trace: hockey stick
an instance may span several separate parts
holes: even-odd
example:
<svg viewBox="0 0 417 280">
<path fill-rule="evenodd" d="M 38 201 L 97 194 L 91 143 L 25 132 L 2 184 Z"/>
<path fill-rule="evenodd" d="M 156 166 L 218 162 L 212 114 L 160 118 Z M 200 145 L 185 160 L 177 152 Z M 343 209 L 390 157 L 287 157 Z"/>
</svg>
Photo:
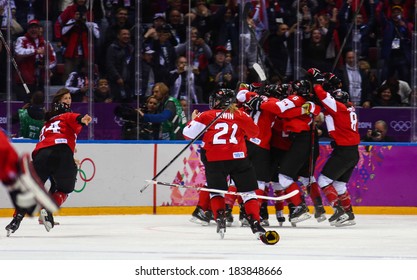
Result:
<svg viewBox="0 0 417 280">
<path fill-rule="evenodd" d="M 253 66 L 254 69 L 257 73 L 262 82 L 265 82 L 267 79 L 265 73 L 262 68 L 258 63 L 254 63 Z"/>
<path fill-rule="evenodd" d="M 261 81 L 261 83 L 260 94 L 264 94 L 265 84 L 267 78 L 264 71 L 259 63 L 254 63 L 253 66 L 254 69 L 258 75 Z"/>
<path fill-rule="evenodd" d="M 315 154 L 314 156 L 315 150 L 315 134 L 316 126 L 314 118 L 314 115 L 311 114 L 312 119 L 311 128 L 310 127 L 311 133 L 311 149 L 310 153 L 309 172 L 309 179 L 307 188 L 308 192 L 309 194 L 312 182 L 312 178 L 314 175 L 314 161 Z"/>
<path fill-rule="evenodd" d="M 171 161 L 154 176 L 151 181 L 153 181 L 157 179 L 176 159 L 186 150 L 195 142 L 212 126 L 224 113 L 226 111 L 230 108 L 230 104 L 222 110 L 205 128 L 193 139 L 174 157 Z M 148 182 L 140 191 L 140 193 L 141 193 L 148 188 L 151 183 Z"/>
<path fill-rule="evenodd" d="M 144 180 L 150 184 L 156 184 L 170 187 L 183 188 L 191 189 L 195 189 L 199 191 L 204 191 L 222 194 L 238 195 L 243 197 L 248 195 L 247 193 L 228 191 L 216 189 L 194 186 L 189 186 L 172 183 L 163 182 L 154 180 Z M 261 195 L 254 195 L 256 198 L 269 200 L 280 201 L 290 198 L 299 193 L 299 190 L 296 190 L 284 195 L 276 197 L 265 196 Z M 253 196 L 253 194 L 250 195 Z"/>
<path fill-rule="evenodd" d="M 21 81 L 25 90 L 26 94 L 30 94 L 30 91 L 22 76 L 20 71 L 19 70 L 15 60 L 7 43 L 3 35 L 2 31 L 0 31 L 0 38 L 6 50 L 17 73 L 19 78 Z"/>
</svg>

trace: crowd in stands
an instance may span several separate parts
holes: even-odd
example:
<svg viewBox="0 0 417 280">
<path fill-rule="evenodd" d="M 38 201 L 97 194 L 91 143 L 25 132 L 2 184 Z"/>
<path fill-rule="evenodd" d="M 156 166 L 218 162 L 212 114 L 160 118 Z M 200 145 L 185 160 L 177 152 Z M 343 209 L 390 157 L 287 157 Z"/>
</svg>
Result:
<svg viewBox="0 0 417 280">
<path fill-rule="evenodd" d="M 44 89 L 45 76 L 49 76 L 51 85 L 62 85 L 69 88 L 75 102 L 86 102 L 90 101 L 88 89 L 93 86 L 93 101 L 98 102 L 128 103 L 137 100 L 137 94 L 143 105 L 151 95 L 154 85 L 162 83 L 168 87 L 170 96 L 189 104 L 207 103 L 211 92 L 219 86 L 235 89 L 239 80 L 249 83 L 257 80 L 258 76 L 252 67 L 256 61 L 265 67 L 269 81 L 290 82 L 297 76 L 295 64 L 300 54 L 302 69 L 317 68 L 324 72 L 332 72 L 341 80 L 344 90 L 350 93 L 352 101 L 355 105 L 367 108 L 378 106 L 410 106 L 411 76 L 412 35 L 414 31 L 415 0 L 299 0 L 254 0 L 242 10 L 238 0 L 174 0 L 140 1 L 141 27 L 137 32 L 137 0 L 15 0 L 10 1 L 0 0 L 0 22 L 3 36 L 12 41 L 11 52 L 21 73 L 13 73 L 13 100 L 29 102 L 31 96 L 25 94 L 25 83 L 32 93 Z M 7 78 L 6 63 L 0 63 L 0 92 L 6 92 Z M 4 44 L 0 41 L 0 61 L 5 61 L 9 54 Z M 92 81 L 86 71 L 91 55 L 94 63 Z M 136 92 L 138 62 L 140 71 L 141 88 Z M 137 48 L 135 41 L 137 34 L 141 34 L 141 45 Z M 50 43 L 46 41 L 48 29 L 51 34 Z M 245 56 L 243 63 L 240 56 L 243 52 Z M 245 19 L 240 21 L 241 10 Z M 47 57 L 49 65 L 44 65 Z"/>
</svg>

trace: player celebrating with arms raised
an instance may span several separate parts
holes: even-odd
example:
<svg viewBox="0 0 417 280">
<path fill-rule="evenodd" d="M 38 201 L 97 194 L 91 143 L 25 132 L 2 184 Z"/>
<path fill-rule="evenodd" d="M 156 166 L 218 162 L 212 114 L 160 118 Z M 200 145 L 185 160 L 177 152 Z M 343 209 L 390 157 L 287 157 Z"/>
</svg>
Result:
<svg viewBox="0 0 417 280">
<path fill-rule="evenodd" d="M 319 70 L 315 68 L 307 70 L 312 77 L 314 85 L 314 92 L 324 107 L 325 120 L 330 136 L 334 141 L 332 143 L 333 150 L 322 171 L 318 179 L 318 183 L 323 191 L 328 201 L 335 211 L 333 215 L 329 219 L 330 224 L 337 226 L 355 225 L 350 196 L 346 186 L 356 165 L 359 160 L 358 144 L 360 143 L 360 137 L 358 131 L 358 119 L 353 106 L 349 101 L 349 94 L 339 89 L 329 93 L 324 90 L 322 84 L 324 79 Z"/>
</svg>

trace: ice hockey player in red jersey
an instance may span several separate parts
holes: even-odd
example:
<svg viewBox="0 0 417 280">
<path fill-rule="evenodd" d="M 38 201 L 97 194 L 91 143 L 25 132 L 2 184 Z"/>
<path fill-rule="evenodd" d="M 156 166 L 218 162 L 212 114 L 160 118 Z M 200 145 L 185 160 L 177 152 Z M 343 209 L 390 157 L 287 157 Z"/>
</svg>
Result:
<svg viewBox="0 0 417 280">
<path fill-rule="evenodd" d="M 235 103 L 235 92 L 230 89 L 222 88 L 212 93 L 210 97 L 209 102 L 210 110 L 194 115 L 198 112 L 193 112 L 193 120 L 183 129 L 183 135 L 188 139 L 194 139 L 198 134 L 207 129 L 204 134 L 202 140 L 202 144 L 201 159 L 205 167 L 207 183 L 208 188 L 214 188 L 228 191 L 228 177 L 233 180 L 238 191 L 246 194 L 242 196 L 246 213 L 253 233 L 266 244 L 274 244 L 279 240 L 275 239 L 278 235 L 267 234 L 265 230 L 260 224 L 259 203 L 255 194 L 257 187 L 256 173 L 251 163 L 247 157 L 247 149 L 245 141 L 245 137 L 252 138 L 258 135 L 259 129 L 250 116 L 238 109 Z M 225 200 L 223 194 L 214 193 L 210 193 L 211 202 L 211 206 L 217 225 L 217 231 L 223 239 L 226 229 Z M 223 115 L 213 124 L 207 128 L 207 127 L 219 114 Z M 266 237 L 275 237 L 270 240 Z"/>
<path fill-rule="evenodd" d="M 52 102 L 50 111 L 46 112 L 45 118 L 46 122 L 41 131 L 40 138 L 32 154 L 34 167 L 43 185 L 50 177 L 54 182 L 49 191 L 56 204 L 60 206 L 64 203 L 68 196 L 74 189 L 76 180 L 77 168 L 74 158 L 74 154 L 77 136 L 81 131 L 82 127 L 88 125 L 92 119 L 88 114 L 82 115 L 77 113 L 73 113 L 70 108 L 71 104 L 71 95 L 68 89 L 62 87 L 54 96 Z M 40 210 L 40 218 L 47 231 L 54 227 L 54 221 L 52 211 L 44 208 Z M 22 220 L 26 213 L 23 209 L 15 212 L 14 217 L 10 224 L 6 226 L 6 230 L 12 233 L 18 229 Z"/>
<path fill-rule="evenodd" d="M 318 69 L 312 68 L 308 70 L 313 79 L 314 87 L 314 92 L 325 109 L 324 112 L 326 125 L 330 136 L 333 140 L 332 143 L 333 151 L 324 166 L 318 179 L 318 183 L 323 191 L 329 203 L 334 209 L 334 214 L 329 219 L 330 225 L 340 226 L 355 225 L 355 219 L 351 203 L 351 199 L 347 188 L 347 184 L 355 167 L 359 160 L 358 144 L 360 143 L 360 137 L 358 131 L 358 119 L 353 106 L 349 101 L 349 94 L 338 89 L 330 93 L 323 90 L 323 76 Z"/>
<path fill-rule="evenodd" d="M 310 126 L 313 121 L 314 116 L 320 112 L 321 108 L 312 102 L 311 83 L 307 80 L 294 81 L 292 86 L 295 93 L 282 100 L 278 101 L 270 99 L 265 102 L 261 102 L 258 109 L 272 112 L 283 120 L 283 132 L 289 134 L 292 141 L 291 147 L 284 155 L 281 161 L 278 179 L 285 193 L 289 193 L 300 188 L 294 180 L 300 176 L 309 177 L 308 164 L 312 148 L 311 143 L 312 135 Z M 310 218 L 309 211 L 300 193 L 288 199 L 288 202 L 295 206 L 289 217 L 289 221 L 295 224 Z"/>
</svg>

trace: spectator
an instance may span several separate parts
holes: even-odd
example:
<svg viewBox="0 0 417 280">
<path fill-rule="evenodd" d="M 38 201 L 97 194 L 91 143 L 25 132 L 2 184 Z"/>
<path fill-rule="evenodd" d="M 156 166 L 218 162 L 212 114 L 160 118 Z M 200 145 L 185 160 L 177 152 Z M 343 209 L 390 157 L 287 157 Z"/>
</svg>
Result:
<svg viewBox="0 0 417 280">
<path fill-rule="evenodd" d="M 374 107 L 379 106 L 387 107 L 388 106 L 401 106 L 401 97 L 397 94 L 393 94 L 389 85 L 387 84 L 382 84 L 384 85 L 380 86 L 375 97 L 372 102 L 372 106 Z"/>
<path fill-rule="evenodd" d="M 234 3 L 233 5 L 234 0 L 227 0 L 225 5 L 220 6 L 218 10 L 211 17 L 211 22 L 212 28 L 210 41 L 205 38 L 207 45 L 208 43 L 211 47 L 218 46 L 227 46 L 230 41 L 230 48 L 228 51 L 233 53 L 234 57 L 237 57 L 239 46 L 239 18 L 237 12 L 238 8 Z"/>
<path fill-rule="evenodd" d="M 363 14 L 359 13 L 356 15 L 355 22 L 353 20 L 353 15 L 355 12 L 354 7 L 350 4 L 352 4 L 352 0 L 347 0 L 342 6 L 339 13 L 339 24 L 340 28 L 339 34 L 341 34 L 341 40 L 345 39 L 347 43 L 345 46 L 346 49 L 354 49 L 356 43 L 357 44 L 359 56 L 366 59 L 369 55 L 369 47 L 376 46 L 376 39 L 375 26 L 376 22 L 375 15 L 375 9 L 374 0 L 369 0 L 369 17 L 366 19 Z M 348 38 L 345 38 L 348 34 L 349 29 L 352 25 L 354 24 Z"/>
<path fill-rule="evenodd" d="M 182 98 L 188 98 L 189 95 L 193 103 L 198 105 L 199 101 L 197 94 L 201 95 L 201 88 L 198 93 L 195 84 L 195 74 L 191 71 L 189 72 L 187 68 L 187 58 L 184 56 L 179 56 L 176 63 L 177 64 L 177 68 L 171 71 L 169 76 L 169 80 L 170 96 L 171 96 L 179 100 Z"/>
<path fill-rule="evenodd" d="M 227 51 L 224 46 L 219 46 L 215 48 L 214 55 L 214 61 L 208 65 L 208 80 L 206 89 L 203 93 L 203 98 L 207 103 L 209 96 L 219 83 L 222 83 L 224 78 L 231 80 L 235 75 L 233 67 L 230 63 L 226 63 L 225 59 Z"/>
<path fill-rule="evenodd" d="M 201 100 L 201 93 L 207 82 L 208 76 L 208 66 L 209 62 L 213 55 L 212 51 L 210 47 L 204 40 L 200 35 L 196 27 L 191 27 L 191 33 L 190 38 L 191 42 L 189 55 L 191 60 L 190 65 L 195 78 L 195 84 L 199 92 L 199 100 Z M 176 51 L 177 55 L 182 55 L 188 57 L 187 48 L 188 42 L 176 46 Z"/>
<path fill-rule="evenodd" d="M 161 27 L 166 24 L 166 22 L 165 15 L 162 13 L 155 13 L 155 15 L 153 17 L 153 23 L 152 27 L 156 29 L 160 27 Z"/>
<path fill-rule="evenodd" d="M 159 138 L 160 124 L 158 123 L 146 122 L 140 122 L 139 125 L 139 139 L 142 140 L 158 140 Z M 143 109 L 141 109 L 143 113 L 150 114 L 156 114 L 159 106 L 159 102 L 157 98 L 153 95 L 152 95 L 147 98 L 145 105 Z"/>
<path fill-rule="evenodd" d="M 189 103 L 187 99 L 188 98 L 182 98 L 181 97 L 180 102 L 182 109 L 187 117 L 187 119 L 189 119 L 191 114 L 190 109 Z"/>
<path fill-rule="evenodd" d="M 103 102 L 104 103 L 111 103 L 112 101 L 112 97 L 109 85 L 108 80 L 104 78 L 102 78 L 98 80 L 98 84 L 94 91 L 94 102 L 99 103 Z"/>
<path fill-rule="evenodd" d="M 330 13 L 331 14 L 322 14 L 318 15 L 317 20 L 317 26 L 322 34 L 323 36 L 327 36 L 328 32 L 330 37 L 330 42 L 327 46 L 325 58 L 326 58 L 328 64 L 333 65 L 338 52 L 339 52 L 341 47 L 341 43 L 339 38 L 339 34 L 335 27 L 337 26 L 338 22 L 337 17 L 338 13 L 338 9 L 336 7 L 332 7 Z M 340 62 L 342 61 L 338 61 L 338 63 Z"/>
<path fill-rule="evenodd" d="M 97 62 L 100 68 L 101 75 L 105 74 L 106 65 L 105 64 L 106 60 L 105 58 L 107 49 L 113 42 L 117 40 L 117 35 L 120 29 L 129 29 L 129 30 L 133 27 L 132 23 L 128 21 L 128 9 L 123 7 L 117 9 L 114 18 L 114 22 L 104 30 L 104 38 L 100 48 L 101 51 Z"/>
<path fill-rule="evenodd" d="M 18 38 L 15 44 L 15 49 L 14 49 L 17 66 L 21 73 L 23 80 L 29 88 L 30 93 L 32 93 L 38 90 L 43 90 L 45 77 L 49 78 L 49 71 L 56 66 L 56 55 L 51 44 L 48 44 L 40 33 L 40 22 L 35 19 L 28 22 L 28 29 L 25 35 Z M 13 87 L 13 91 L 16 95 L 17 100 L 29 103 L 31 99 L 31 94 L 26 93 L 23 83 L 19 76 L 16 74 L 15 79 L 16 82 Z M 45 72 L 45 58 L 48 51 L 49 61 L 48 69 Z"/>
<path fill-rule="evenodd" d="M 277 23 L 277 31 L 269 36 L 268 41 L 268 59 L 270 71 L 269 77 L 270 76 L 278 75 L 281 78 L 282 82 L 292 81 L 294 76 L 293 62 L 294 56 L 293 46 L 294 37 L 292 36 L 298 24 L 294 24 L 290 29 L 287 24 L 283 23 Z"/>
<path fill-rule="evenodd" d="M 65 70 L 63 79 L 66 81 L 70 73 L 77 69 L 78 64 L 82 61 L 88 62 L 89 53 L 88 42 L 88 30 L 90 26 L 93 31 L 93 35 L 98 39 L 100 35 L 97 24 L 93 22 L 93 18 L 90 18 L 91 13 L 87 13 L 86 0 L 74 0 L 74 4 L 67 7 L 60 15 L 56 21 L 54 26 L 55 36 L 58 41 L 57 47 L 60 48 L 64 46 L 65 50 L 63 54 L 65 61 Z"/>
<path fill-rule="evenodd" d="M 153 89 L 154 96 L 158 99 L 159 105 L 158 109 L 156 114 L 150 114 L 140 111 L 141 121 L 146 122 L 157 123 L 161 124 L 160 140 L 178 140 L 183 139 L 182 134 L 182 130 L 186 124 L 187 120 L 178 99 L 169 96 L 169 88 L 163 83 L 156 83 Z"/>
<path fill-rule="evenodd" d="M 121 104 L 116 107 L 114 112 L 117 117 L 119 117 L 122 122 L 122 140 L 159 140 L 160 123 L 154 123 L 141 120 L 140 119 L 143 114 L 156 114 L 159 104 L 158 99 L 154 95 L 150 95 L 147 99 L 143 107 L 139 109 L 135 109 L 132 105 L 125 103 Z"/>
<path fill-rule="evenodd" d="M 176 68 L 175 62 L 177 57 L 176 53 L 175 48 L 170 41 L 172 35 L 170 27 L 168 25 L 164 25 L 156 30 L 156 35 L 152 36 L 153 40 L 150 41 L 151 45 L 152 45 L 155 52 L 153 59 L 157 68 L 161 69 L 161 75 L 164 77 L 168 76 L 169 72 Z"/>
<path fill-rule="evenodd" d="M 371 100 L 375 94 L 376 95 L 377 90 L 380 84 L 379 83 L 376 73 L 375 69 L 371 69 L 371 65 L 368 61 L 364 59 L 360 59 L 358 62 L 358 67 L 360 71 L 363 71 L 369 82 L 369 86 L 371 87 L 369 89 L 370 95 Z"/>
<path fill-rule="evenodd" d="M 392 77 L 385 81 L 381 85 L 387 84 L 390 88 L 391 92 L 395 95 L 399 95 L 401 100 L 401 104 L 404 106 L 409 106 L 410 104 L 410 96 L 412 92 L 412 90 L 410 86 L 407 82 L 400 80 L 394 77 Z"/>
<path fill-rule="evenodd" d="M 141 62 L 141 84 L 142 88 L 140 90 L 140 103 L 144 103 L 148 97 L 152 95 L 152 89 L 155 83 L 160 81 L 164 77 L 159 73 L 160 71 L 156 66 L 153 59 L 155 51 L 149 45 L 145 45 L 142 49 Z"/>
<path fill-rule="evenodd" d="M 403 7 L 396 5 L 391 8 L 391 17 L 388 19 L 382 12 L 381 17 L 382 28 L 381 57 L 383 64 L 381 72 L 381 81 L 385 80 L 397 74 L 397 76 L 408 83 L 410 83 L 411 79 L 410 69 L 411 67 L 411 47 L 413 24 L 404 19 L 403 12 Z"/>
<path fill-rule="evenodd" d="M 336 76 L 338 76 L 342 81 L 342 90 L 349 93 L 350 97 L 350 101 L 356 106 L 361 106 L 368 109 L 371 105 L 371 97 L 370 86 L 369 82 L 368 77 L 359 67 L 357 62 L 355 53 L 351 50 L 348 50 L 344 56 L 344 60 L 345 64 L 340 68 Z"/>
<path fill-rule="evenodd" d="M 172 35 L 171 38 L 171 43 L 175 46 L 179 44 L 180 43 L 184 43 L 186 39 L 186 26 L 183 22 L 182 19 L 182 15 L 180 11 L 176 9 L 172 9 L 167 14 L 166 21 L 168 26 L 170 26 L 170 31 Z"/>
<path fill-rule="evenodd" d="M 82 61 L 78 66 L 77 71 L 72 72 L 69 76 L 65 83 L 65 87 L 71 92 L 72 102 L 88 102 L 89 87 L 95 88 L 98 80 L 98 76 L 97 73 L 93 73 L 93 81 L 89 81 L 89 75 L 85 63 Z"/>
<path fill-rule="evenodd" d="M 20 124 L 18 137 L 20 137 L 32 139 L 39 140 L 39 136 L 42 128 L 44 124 L 45 112 L 44 103 L 45 97 L 42 91 L 37 91 L 33 93 L 30 103 L 25 104 L 21 109 L 19 109 L 17 114 L 13 117 L 12 122 Z"/>
<path fill-rule="evenodd" d="M 191 24 L 192 26 L 197 28 L 198 31 L 202 38 L 207 39 L 208 39 L 207 42 L 209 42 L 213 29 L 212 22 L 212 13 L 209 7 L 208 1 L 206 0 L 195 0 L 194 2 L 193 0 L 194 6 L 191 10 L 187 15 L 187 16 L 191 17 Z"/>
<path fill-rule="evenodd" d="M 107 73 L 111 92 L 113 97 L 113 101 L 118 102 L 130 102 L 133 96 L 133 89 L 129 86 L 129 82 L 133 80 L 133 74 L 131 70 L 131 60 L 133 59 L 134 49 L 133 45 L 130 42 L 130 31 L 127 29 L 120 29 L 116 41 L 111 44 L 107 50 L 106 57 Z"/>
<path fill-rule="evenodd" d="M 321 32 L 320 29 L 316 28 L 311 30 L 309 25 L 304 30 L 304 36 L 302 40 L 302 51 L 303 67 L 306 69 L 313 68 L 317 68 L 325 72 L 331 71 L 332 65 L 330 61 L 326 59 L 326 55 L 328 47 L 331 41 L 333 35 L 334 23 L 330 22 L 329 28 L 326 34 L 324 36 Z"/>
<path fill-rule="evenodd" d="M 386 122 L 382 120 L 379 120 L 374 123 L 374 129 L 372 130 L 368 130 L 365 137 L 361 139 L 363 140 L 361 141 L 368 142 L 395 142 L 394 138 L 390 136 L 387 135 L 388 130 L 388 126 Z"/>
</svg>

